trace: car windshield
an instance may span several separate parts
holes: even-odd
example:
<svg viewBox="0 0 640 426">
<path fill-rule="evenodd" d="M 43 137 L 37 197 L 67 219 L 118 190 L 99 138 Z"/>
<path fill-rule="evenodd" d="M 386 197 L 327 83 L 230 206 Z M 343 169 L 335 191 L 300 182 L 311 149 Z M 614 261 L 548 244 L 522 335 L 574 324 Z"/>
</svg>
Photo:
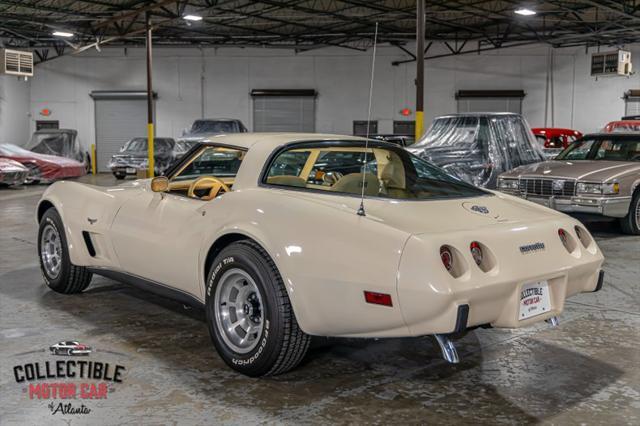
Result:
<svg viewBox="0 0 640 426">
<path fill-rule="evenodd" d="M 177 140 L 175 146 L 175 151 L 179 153 L 185 153 L 198 143 L 197 141 L 179 140 Z"/>
<path fill-rule="evenodd" d="M 31 152 L 12 144 L 0 144 L 0 154 L 8 156 L 24 156 L 28 157 L 33 156 Z"/>
<path fill-rule="evenodd" d="M 231 178 L 235 177 L 237 173 L 245 154 L 245 151 L 237 149 L 215 146 L 207 146 L 198 153 L 190 163 L 189 163 L 172 178 L 172 181 L 182 181 L 195 179 L 204 176 L 212 176 L 220 178 Z"/>
<path fill-rule="evenodd" d="M 610 123 L 607 127 L 606 131 L 613 133 L 640 132 L 640 122 L 636 121 L 622 121 Z"/>
<path fill-rule="evenodd" d="M 640 135 L 636 138 L 586 138 L 575 142 L 559 154 L 555 160 L 569 160 L 573 161 L 580 160 L 596 160 L 619 161 L 640 161 Z"/>
<path fill-rule="evenodd" d="M 75 137 L 75 132 L 63 132 L 39 133 L 34 133 L 31 139 L 25 148 L 33 152 L 52 155 L 61 155 L 66 156 L 75 154 L 76 148 L 74 145 Z"/>
<path fill-rule="evenodd" d="M 345 141 L 325 141 L 318 143 L 298 144 L 279 153 L 268 166 L 263 182 L 267 184 L 295 188 L 301 190 L 323 191 L 337 193 L 360 195 L 364 184 L 365 195 L 378 197 L 407 200 L 426 200 L 430 199 L 480 196 L 488 193 L 447 174 L 441 169 L 411 154 L 402 148 L 388 144 L 373 143 L 366 149 L 361 142 Z"/>
<path fill-rule="evenodd" d="M 220 133 L 236 133 L 241 132 L 237 122 L 230 120 L 196 120 L 193 124 L 189 134 L 197 134 Z"/>
<path fill-rule="evenodd" d="M 147 138 L 134 138 L 126 143 L 122 148 L 121 152 L 138 152 L 147 151 Z M 173 146 L 173 142 L 169 139 L 163 138 L 154 138 L 154 149 L 158 152 L 166 152 L 171 150 Z"/>
</svg>

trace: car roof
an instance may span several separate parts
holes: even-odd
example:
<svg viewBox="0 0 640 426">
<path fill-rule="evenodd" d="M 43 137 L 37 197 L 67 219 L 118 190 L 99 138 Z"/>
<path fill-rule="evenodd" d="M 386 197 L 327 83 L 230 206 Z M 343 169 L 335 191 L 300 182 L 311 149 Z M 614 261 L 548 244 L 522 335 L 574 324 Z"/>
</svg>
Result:
<svg viewBox="0 0 640 426">
<path fill-rule="evenodd" d="M 261 148 L 269 148 L 274 149 L 279 146 L 290 143 L 297 142 L 314 141 L 337 140 L 344 140 L 365 141 L 365 138 L 354 136 L 330 134 L 308 133 L 234 133 L 230 134 L 224 134 L 210 135 L 204 138 L 200 143 L 207 143 L 227 145 L 248 149 L 254 145 L 259 144 Z"/>
<path fill-rule="evenodd" d="M 506 112 L 471 112 L 467 113 L 455 113 L 437 116 L 433 119 L 436 120 L 445 118 L 468 117 L 480 117 L 478 118 L 487 117 L 522 117 L 522 115 L 518 113 Z"/>
</svg>

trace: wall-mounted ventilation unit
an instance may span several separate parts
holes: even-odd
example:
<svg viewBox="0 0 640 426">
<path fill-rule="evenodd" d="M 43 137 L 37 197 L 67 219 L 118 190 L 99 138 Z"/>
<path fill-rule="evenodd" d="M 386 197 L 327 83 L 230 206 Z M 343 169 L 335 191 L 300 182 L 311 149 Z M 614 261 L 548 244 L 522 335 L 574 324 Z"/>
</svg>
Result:
<svg viewBox="0 0 640 426">
<path fill-rule="evenodd" d="M 33 59 L 33 54 L 30 52 L 19 51 L 6 49 L 0 49 L 0 74 L 4 74 L 28 77 L 32 77 L 34 68 Z"/>
<path fill-rule="evenodd" d="M 624 76 L 629 76 L 632 72 L 631 53 L 632 52 L 621 50 L 607 52 L 595 53 L 592 54 L 591 69 L 591 76 L 613 76 L 617 75 Z"/>
</svg>

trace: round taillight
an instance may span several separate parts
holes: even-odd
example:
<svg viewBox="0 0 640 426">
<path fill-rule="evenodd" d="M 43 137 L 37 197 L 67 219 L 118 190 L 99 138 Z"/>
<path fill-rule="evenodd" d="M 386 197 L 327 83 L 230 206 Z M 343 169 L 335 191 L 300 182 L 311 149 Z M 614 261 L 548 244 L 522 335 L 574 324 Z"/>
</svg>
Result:
<svg viewBox="0 0 640 426">
<path fill-rule="evenodd" d="M 440 248 L 440 254 L 442 262 L 445 267 L 450 272 L 453 266 L 453 256 L 451 252 L 447 247 L 444 246 Z"/>
<path fill-rule="evenodd" d="M 470 244 L 470 250 L 473 258 L 476 264 L 479 266 L 482 264 L 483 258 L 483 254 L 482 249 L 479 243 L 475 241 Z"/>
<path fill-rule="evenodd" d="M 565 247 L 568 245 L 568 237 L 566 231 L 563 229 L 559 229 L 558 231 L 558 235 L 561 241 Z"/>
</svg>

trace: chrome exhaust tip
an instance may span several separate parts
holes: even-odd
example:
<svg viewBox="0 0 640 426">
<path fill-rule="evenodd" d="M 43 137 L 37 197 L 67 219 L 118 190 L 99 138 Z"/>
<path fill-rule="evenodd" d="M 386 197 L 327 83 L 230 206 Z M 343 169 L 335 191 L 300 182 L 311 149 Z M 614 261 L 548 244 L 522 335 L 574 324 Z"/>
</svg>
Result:
<svg viewBox="0 0 640 426">
<path fill-rule="evenodd" d="M 554 316 L 544 320 L 553 327 L 555 327 L 559 325 L 559 320 L 557 316 Z"/>
<path fill-rule="evenodd" d="M 439 334 L 433 335 L 437 342 L 441 350 L 442 355 L 443 359 L 452 364 L 456 364 L 460 362 L 460 360 L 455 346 L 451 340 L 447 335 Z"/>
</svg>

